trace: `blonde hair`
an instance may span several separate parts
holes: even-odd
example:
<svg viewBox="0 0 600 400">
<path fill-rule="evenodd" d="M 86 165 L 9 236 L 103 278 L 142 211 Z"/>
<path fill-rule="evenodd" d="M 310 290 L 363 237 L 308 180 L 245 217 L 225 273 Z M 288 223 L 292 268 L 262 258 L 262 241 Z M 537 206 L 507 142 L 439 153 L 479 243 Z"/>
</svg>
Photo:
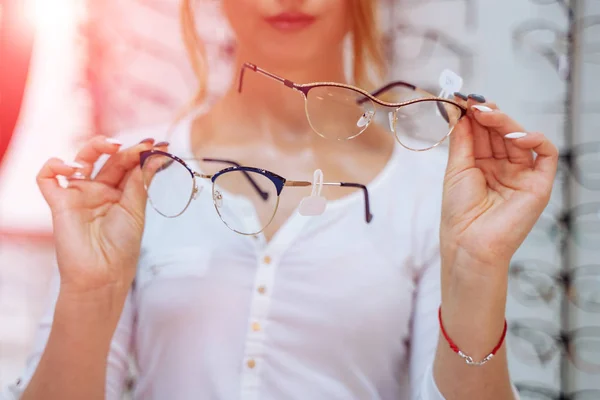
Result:
<svg viewBox="0 0 600 400">
<path fill-rule="evenodd" d="M 351 24 L 352 46 L 354 58 L 353 63 L 353 83 L 367 90 L 373 89 L 373 84 L 370 71 L 374 73 L 376 78 L 382 78 L 385 73 L 385 58 L 383 52 L 380 35 L 377 25 L 377 0 L 351 0 Z M 180 17 L 183 41 L 195 76 L 198 82 L 198 88 L 189 105 L 193 107 L 205 101 L 208 76 L 208 65 L 205 46 L 198 34 L 194 15 L 193 0 L 182 0 L 180 10 Z"/>
</svg>

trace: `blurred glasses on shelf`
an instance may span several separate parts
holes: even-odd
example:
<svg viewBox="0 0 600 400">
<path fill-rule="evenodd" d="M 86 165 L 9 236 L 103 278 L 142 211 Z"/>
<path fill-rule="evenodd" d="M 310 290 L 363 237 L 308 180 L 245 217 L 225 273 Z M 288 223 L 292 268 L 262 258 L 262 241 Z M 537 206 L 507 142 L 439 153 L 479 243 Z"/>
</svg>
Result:
<svg viewBox="0 0 600 400">
<path fill-rule="evenodd" d="M 534 227 L 527 238 L 527 242 L 538 245 L 551 241 L 553 243 L 564 238 L 569 237 L 581 248 L 594 250 L 599 248 L 600 238 L 600 203 L 595 202 L 581 204 L 569 210 L 562 211 L 556 216 L 552 216 L 545 213 L 541 215 Z"/>
<path fill-rule="evenodd" d="M 590 190 L 600 190 L 600 142 L 590 142 L 575 146 L 560 153 L 561 167 L 571 174 L 580 185 Z"/>
<path fill-rule="evenodd" d="M 202 159 L 202 161 L 232 165 L 213 174 L 205 174 L 195 171 L 183 160 L 169 153 L 157 150 L 150 150 L 139 153 L 144 183 L 150 203 L 155 210 L 164 217 L 173 218 L 182 215 L 204 187 L 203 182 L 210 182 L 212 189 L 212 199 L 216 212 L 224 224 L 233 231 L 243 235 L 255 235 L 260 233 L 272 222 L 278 207 L 281 193 L 285 187 L 310 187 L 314 183 L 307 181 L 292 181 L 264 169 L 242 166 L 233 161 L 209 158 Z M 365 185 L 347 182 L 323 182 L 324 186 L 350 187 L 362 190 L 364 197 L 365 213 L 364 218 L 368 224 L 372 219 L 368 191 Z"/>
<path fill-rule="evenodd" d="M 411 151 L 426 151 L 439 145 L 450 135 L 455 125 L 466 113 L 466 108 L 452 100 L 435 96 L 408 83 L 400 81 L 390 83 L 371 93 L 350 85 L 332 82 L 319 82 L 304 84 L 298 84 L 264 70 L 253 64 L 245 63 L 241 68 L 238 91 L 242 91 L 244 76 L 247 69 L 258 73 L 281 83 L 287 87 L 300 93 L 305 101 L 305 113 L 312 130 L 322 137 L 342 141 L 354 138 L 364 132 L 375 118 L 377 105 L 387 110 L 389 125 L 399 144 Z M 413 99 L 395 103 L 387 102 L 379 98 L 386 92 L 398 86 L 402 86 L 413 91 L 415 95 Z"/>
<path fill-rule="evenodd" d="M 568 53 L 569 39 L 566 31 L 566 27 L 560 27 L 556 23 L 545 20 L 528 20 L 516 27 L 513 31 L 513 43 L 516 49 L 526 49 L 531 52 L 540 55 L 546 59 L 558 73 L 561 78 L 565 80 L 569 78 L 570 70 L 570 65 Z M 595 64 L 600 64 L 600 16 L 593 15 L 581 18 L 577 22 L 584 38 L 581 45 L 582 58 L 584 62 Z"/>
<path fill-rule="evenodd" d="M 583 327 L 572 330 L 562 330 L 555 328 L 553 324 L 536 319 L 513 321 L 509 326 L 509 343 L 515 355 L 524 362 L 543 366 L 549 363 L 557 353 L 564 355 L 572 362 L 575 367 L 581 371 L 589 373 L 600 373 L 600 327 Z"/>
<path fill-rule="evenodd" d="M 414 7 L 426 5 L 432 3 L 434 3 L 436 6 L 441 3 L 447 3 L 452 4 L 453 8 L 456 8 L 456 3 L 463 3 L 462 7 L 464 8 L 465 16 L 465 25 L 469 28 L 474 29 L 477 27 L 477 23 L 478 7 L 477 9 L 478 1 L 476 0 L 400 0 L 400 6 L 407 6 Z"/>
<path fill-rule="evenodd" d="M 449 58 L 457 60 L 458 70 L 459 75 L 464 78 L 468 78 L 472 76 L 474 65 L 474 54 L 471 49 L 446 33 L 430 28 L 423 28 L 403 23 L 399 23 L 389 30 L 383 35 L 383 43 L 385 51 L 388 60 L 394 64 L 397 60 L 407 66 L 413 66 L 421 68 L 427 63 L 434 58 L 440 58 L 445 60 Z"/>
<path fill-rule="evenodd" d="M 565 294 L 574 305 L 586 312 L 600 313 L 600 265 L 584 265 L 565 271 L 557 271 L 556 267 L 549 263 L 538 260 L 523 260 L 513 262 L 509 272 L 511 293 L 518 301 L 527 306 L 544 304 L 548 305 L 559 295 L 559 291 Z"/>
<path fill-rule="evenodd" d="M 516 387 L 522 400 L 596 400 L 600 399 L 600 390 L 591 389 L 568 392 L 563 392 L 540 385 L 532 383 L 525 383 L 521 382 L 515 384 Z"/>
</svg>

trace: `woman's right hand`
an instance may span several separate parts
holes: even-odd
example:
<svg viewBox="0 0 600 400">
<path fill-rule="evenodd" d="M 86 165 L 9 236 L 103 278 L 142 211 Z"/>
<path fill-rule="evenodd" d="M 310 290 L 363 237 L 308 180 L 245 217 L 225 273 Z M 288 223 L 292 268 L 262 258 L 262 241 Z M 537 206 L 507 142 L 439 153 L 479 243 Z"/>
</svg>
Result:
<svg viewBox="0 0 600 400">
<path fill-rule="evenodd" d="M 61 280 L 61 291 L 79 295 L 106 289 L 127 293 L 134 278 L 139 255 L 144 224 L 146 201 L 147 197 L 139 164 L 139 153 L 153 148 L 154 140 L 148 139 L 127 149 L 121 149 L 121 144 L 113 139 L 99 136 L 91 139 L 78 153 L 73 163 L 54 158 L 47 161 L 37 176 L 37 183 L 45 199 L 51 208 L 57 259 Z M 104 153 L 110 156 L 92 180 L 91 176 L 95 164 Z M 58 175 L 67 177 L 69 183 L 67 188 L 60 186 L 57 180 Z"/>
</svg>

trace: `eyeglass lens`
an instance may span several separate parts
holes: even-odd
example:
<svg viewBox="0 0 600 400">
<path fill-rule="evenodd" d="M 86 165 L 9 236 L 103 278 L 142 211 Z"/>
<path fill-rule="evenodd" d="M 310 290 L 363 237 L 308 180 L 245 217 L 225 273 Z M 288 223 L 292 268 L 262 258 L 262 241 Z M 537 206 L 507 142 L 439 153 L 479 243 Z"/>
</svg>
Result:
<svg viewBox="0 0 600 400">
<path fill-rule="evenodd" d="M 232 170 L 217 175 L 214 181 L 212 193 L 215 209 L 224 223 L 231 229 L 241 234 L 252 235 L 260 233 L 272 220 L 278 208 L 279 199 L 276 186 L 269 178 L 262 174 L 251 171 Z"/>
<path fill-rule="evenodd" d="M 332 86 L 319 86 L 311 88 L 308 92 L 306 102 L 306 113 L 312 128 L 318 134 L 329 139 L 340 140 L 346 140 L 355 137 L 364 131 L 370 123 L 375 113 L 375 108 L 373 102 L 369 99 L 365 99 L 362 94 L 348 88 Z"/>
<path fill-rule="evenodd" d="M 166 217 L 172 218 L 181 215 L 185 210 L 192 199 L 194 188 L 194 179 L 189 170 L 182 164 L 176 160 L 168 156 L 157 153 L 149 156 L 144 163 L 142 170 L 143 179 L 151 205 L 156 211 Z"/>
</svg>

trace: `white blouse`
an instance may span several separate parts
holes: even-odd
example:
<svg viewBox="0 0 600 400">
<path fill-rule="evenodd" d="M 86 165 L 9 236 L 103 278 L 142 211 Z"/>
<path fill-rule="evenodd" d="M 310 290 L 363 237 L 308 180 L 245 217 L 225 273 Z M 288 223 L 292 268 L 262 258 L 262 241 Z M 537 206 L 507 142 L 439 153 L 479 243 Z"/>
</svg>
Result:
<svg viewBox="0 0 600 400">
<path fill-rule="evenodd" d="M 131 354 L 136 361 L 137 377 L 133 393 L 135 399 L 303 400 L 398 399 L 443 400 L 432 375 L 432 365 L 438 337 L 437 309 L 440 303 L 439 225 L 443 176 L 447 155 L 440 149 L 417 153 L 396 147 L 390 162 L 368 186 L 373 220 L 365 223 L 363 197 L 359 191 L 329 203 L 323 216 L 306 217 L 294 212 L 268 244 L 263 237 L 242 236 L 226 228 L 215 211 L 209 189 L 203 191 L 182 216 L 168 220 L 149 207 L 135 287 L 127 300 L 111 346 L 106 387 L 108 399 L 120 399 L 125 390 Z M 33 353 L 20 381 L 5 391 L 6 399 L 16 399 L 32 377 L 49 335 L 54 307 L 52 303 L 39 327 Z M 190 120 L 180 123 L 170 137 L 170 152 L 181 157 L 192 157 L 190 142 Z M 147 137 L 166 138 L 167 128 L 155 127 L 121 137 L 127 146 Z M 55 282 L 53 291 L 55 300 L 59 288 Z"/>
</svg>

